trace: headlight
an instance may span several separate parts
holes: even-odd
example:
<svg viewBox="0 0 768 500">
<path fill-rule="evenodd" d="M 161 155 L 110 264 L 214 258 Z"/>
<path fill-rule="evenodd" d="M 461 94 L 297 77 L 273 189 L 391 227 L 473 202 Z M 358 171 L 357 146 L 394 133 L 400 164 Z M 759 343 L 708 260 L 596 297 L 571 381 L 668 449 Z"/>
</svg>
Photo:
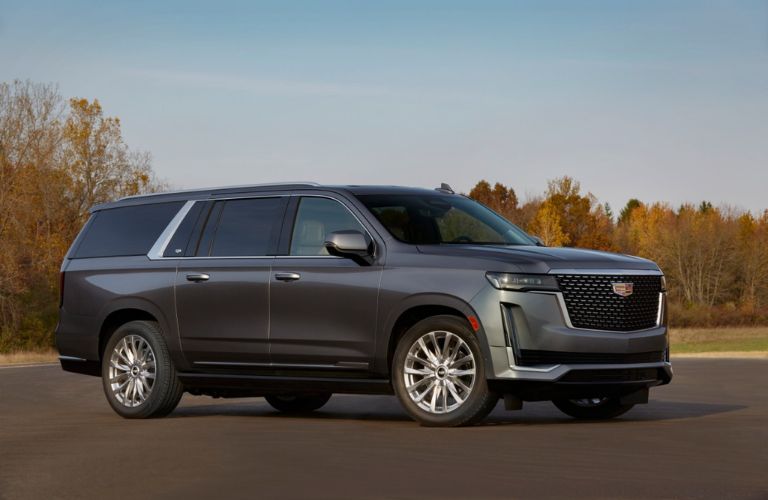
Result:
<svg viewBox="0 0 768 500">
<path fill-rule="evenodd" d="M 666 278 L 663 274 L 661 277 L 661 290 L 662 292 L 666 292 L 667 288 Z"/>
<path fill-rule="evenodd" d="M 521 274 L 487 272 L 486 276 L 489 281 L 495 288 L 503 290 L 526 291 L 534 290 L 553 291 L 558 291 L 559 289 L 557 282 L 554 276 L 547 275 Z"/>
</svg>

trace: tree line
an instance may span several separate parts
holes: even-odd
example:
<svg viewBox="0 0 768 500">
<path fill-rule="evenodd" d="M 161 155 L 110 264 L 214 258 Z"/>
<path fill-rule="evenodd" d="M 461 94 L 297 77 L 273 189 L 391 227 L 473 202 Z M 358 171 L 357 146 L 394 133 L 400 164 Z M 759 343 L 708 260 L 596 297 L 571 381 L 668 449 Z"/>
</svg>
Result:
<svg viewBox="0 0 768 500">
<path fill-rule="evenodd" d="M 158 191 L 168 187 L 154 177 L 150 154 L 129 148 L 123 140 L 119 118 L 106 116 L 98 100 L 62 97 L 56 86 L 23 81 L 0 83 L 0 352 L 53 346 L 53 331 L 57 320 L 59 270 L 64 254 L 87 218 L 90 206 L 125 196 Z M 667 203 L 647 204 L 633 198 L 616 214 L 592 194 L 582 192 L 580 184 L 570 176 L 549 181 L 546 192 L 521 203 L 512 187 L 480 180 L 468 194 L 552 246 L 569 246 L 621 252 L 655 260 L 668 277 L 671 324 L 678 326 L 707 326 L 768 324 L 768 211 L 757 215 L 705 202 L 673 208 Z"/>
<path fill-rule="evenodd" d="M 0 352 L 21 349 L 33 349 L 52 345 L 58 309 L 58 279 L 61 262 L 70 244 L 87 218 L 90 206 L 120 197 L 162 189 L 163 185 L 154 179 L 149 153 L 129 149 L 123 140 L 119 118 L 105 116 L 98 100 L 75 98 L 65 100 L 54 85 L 34 83 L 27 81 L 0 82 Z"/>
<path fill-rule="evenodd" d="M 716 207 L 705 201 L 698 205 L 684 204 L 676 208 L 667 203 L 647 203 L 631 198 L 616 216 L 607 204 L 600 204 L 594 194 L 582 192 L 580 184 L 568 176 L 549 181 L 545 194 L 520 203 L 513 188 L 500 183 L 478 182 L 468 195 L 485 204 L 530 233 L 539 236 L 547 246 L 569 246 L 617 252 L 648 258 L 658 263 L 667 276 L 670 322 L 674 326 L 715 326 L 768 324 L 768 210 L 758 215 L 728 207 Z"/>
</svg>

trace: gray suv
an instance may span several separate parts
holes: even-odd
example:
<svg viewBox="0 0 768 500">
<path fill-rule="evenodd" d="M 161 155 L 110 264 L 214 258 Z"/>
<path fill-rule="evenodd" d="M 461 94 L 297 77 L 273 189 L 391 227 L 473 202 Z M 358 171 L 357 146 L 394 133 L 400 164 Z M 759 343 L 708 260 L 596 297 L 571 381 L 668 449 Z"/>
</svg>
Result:
<svg viewBox="0 0 768 500">
<path fill-rule="evenodd" d="M 507 409 L 520 409 L 524 401 L 550 400 L 572 418 L 612 418 L 647 400 L 649 388 L 670 382 L 664 275 L 653 262 L 630 256 L 566 248 L 548 248 L 494 212 L 445 186 L 435 190 L 396 187 L 328 186 L 301 183 L 200 190 L 133 197 L 97 206 L 66 256 L 61 269 L 62 293 L 56 339 L 63 369 L 102 377 L 106 398 L 117 413 L 128 418 L 158 417 L 173 411 L 184 392 L 215 397 L 263 396 L 276 410 L 305 413 L 322 407 L 334 393 L 395 394 L 411 417 L 425 425 L 442 426 L 468 425 L 482 420 L 502 397 Z"/>
</svg>

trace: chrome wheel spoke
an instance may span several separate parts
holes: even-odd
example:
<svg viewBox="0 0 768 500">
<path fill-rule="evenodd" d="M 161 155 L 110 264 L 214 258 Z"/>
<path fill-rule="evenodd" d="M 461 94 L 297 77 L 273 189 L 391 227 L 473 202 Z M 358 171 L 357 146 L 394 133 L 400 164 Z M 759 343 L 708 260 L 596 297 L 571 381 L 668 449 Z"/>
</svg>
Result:
<svg viewBox="0 0 768 500">
<path fill-rule="evenodd" d="M 427 359 L 421 358 L 417 356 L 414 354 L 409 353 L 407 356 L 407 360 L 416 363 L 418 363 L 428 368 L 434 369 L 435 367 L 434 363 Z"/>
<path fill-rule="evenodd" d="M 426 382 L 432 382 L 432 381 L 431 377 L 426 377 L 421 379 L 409 386 L 407 386 L 407 391 L 412 391 L 424 384 Z"/>
<path fill-rule="evenodd" d="M 430 385 L 425 391 L 414 398 L 414 401 L 417 402 L 423 401 L 425 397 L 433 391 L 434 387 L 434 380 Z"/>
<path fill-rule="evenodd" d="M 109 386 L 116 400 L 121 404 L 127 407 L 137 407 L 144 403 L 150 395 L 156 378 L 156 365 L 155 356 L 151 346 L 147 340 L 139 335 L 129 335 L 120 340 L 113 350 L 110 359 L 108 373 Z"/>
<path fill-rule="evenodd" d="M 435 370 L 425 369 L 418 369 L 407 367 L 405 369 L 405 373 L 416 375 L 421 375 L 428 376 L 433 374 Z"/>
<path fill-rule="evenodd" d="M 447 371 L 450 376 L 458 377 L 472 375 L 476 374 L 474 369 L 463 370 L 459 370 L 451 369 Z"/>
<path fill-rule="evenodd" d="M 418 342 L 421 350 L 432 364 L 435 365 L 440 364 L 436 357 L 432 352 L 427 346 L 425 342 L 423 336 Z"/>
<path fill-rule="evenodd" d="M 453 362 L 449 365 L 452 367 L 456 366 L 460 366 L 464 364 L 474 360 L 473 356 L 469 355 L 461 358 L 457 360 L 451 361 Z"/>
<path fill-rule="evenodd" d="M 443 347 L 441 351 L 441 358 L 444 360 L 448 359 L 450 354 L 450 345 L 451 341 L 454 336 L 451 332 L 446 332 L 444 340 Z"/>
<path fill-rule="evenodd" d="M 454 333 L 439 330 L 425 333 L 412 344 L 406 356 L 405 365 L 402 369 L 407 395 L 420 409 L 433 414 L 444 414 L 455 410 L 464 404 L 473 389 L 477 375 L 475 358 L 469 345 L 459 336 Z"/>
<path fill-rule="evenodd" d="M 128 365 L 124 365 L 117 363 L 114 361 L 110 361 L 110 367 L 120 371 L 126 373 L 130 371 L 130 366 Z"/>
<path fill-rule="evenodd" d="M 454 384 L 458 386 L 464 391 L 468 392 L 470 391 L 470 387 L 465 384 L 457 377 L 453 377 L 451 380 Z"/>
<path fill-rule="evenodd" d="M 447 385 L 448 389 L 451 395 L 457 403 L 461 403 L 465 400 L 458 393 L 456 389 L 456 385 L 452 380 L 448 380 Z"/>
<path fill-rule="evenodd" d="M 441 391 L 442 387 L 441 385 L 437 384 L 436 384 L 433 389 L 432 396 L 430 403 L 430 410 L 434 413 L 436 413 L 437 409 L 436 407 L 436 403 Z"/>
</svg>

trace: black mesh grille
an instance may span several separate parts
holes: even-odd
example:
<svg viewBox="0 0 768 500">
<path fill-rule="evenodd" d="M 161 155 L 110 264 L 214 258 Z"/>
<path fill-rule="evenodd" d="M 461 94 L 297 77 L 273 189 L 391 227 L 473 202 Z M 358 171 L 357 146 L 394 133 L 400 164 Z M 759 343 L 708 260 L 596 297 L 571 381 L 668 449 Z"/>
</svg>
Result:
<svg viewBox="0 0 768 500">
<path fill-rule="evenodd" d="M 664 353 L 660 351 L 637 353 L 591 353 L 526 350 L 520 350 L 519 359 L 516 360 L 518 365 L 524 366 L 544 364 L 626 364 L 660 362 L 664 360 Z"/>
<path fill-rule="evenodd" d="M 659 296 L 661 289 L 661 277 L 640 275 L 558 275 L 557 280 L 564 298 L 570 320 L 574 327 L 590 329 L 616 331 L 630 331 L 646 329 L 656 326 L 659 304 Z M 613 287 L 615 283 L 632 284 L 633 292 L 625 297 L 615 293 Z"/>
</svg>

